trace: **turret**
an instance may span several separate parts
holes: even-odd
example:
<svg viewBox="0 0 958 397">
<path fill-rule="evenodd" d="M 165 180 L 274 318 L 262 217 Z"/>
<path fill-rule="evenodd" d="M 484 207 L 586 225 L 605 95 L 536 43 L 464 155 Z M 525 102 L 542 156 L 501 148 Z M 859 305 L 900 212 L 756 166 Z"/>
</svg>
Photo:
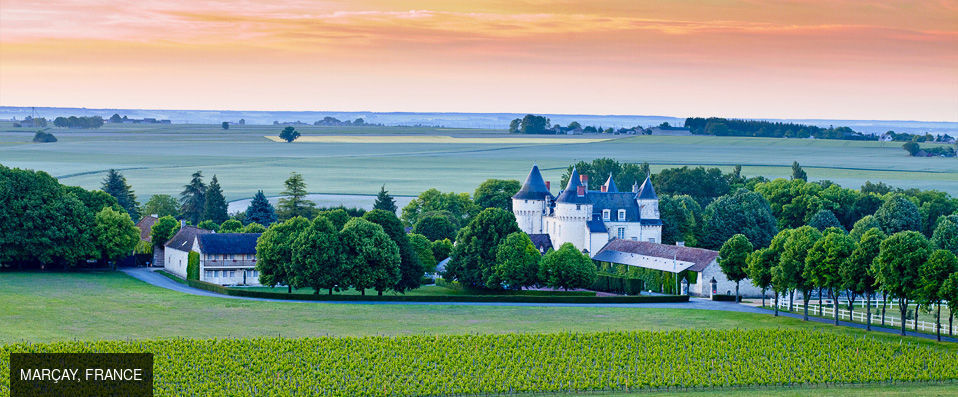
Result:
<svg viewBox="0 0 958 397">
<path fill-rule="evenodd" d="M 651 182 L 650 177 L 647 177 L 643 184 L 639 187 L 635 197 L 640 210 L 640 219 L 659 219 L 660 217 L 658 205 L 658 199 Z"/>
<path fill-rule="evenodd" d="M 606 182 L 602 186 L 602 192 L 605 192 L 614 193 L 618 192 L 617 188 L 614 182 L 611 172 Z"/>
<path fill-rule="evenodd" d="M 513 211 L 520 229 L 528 234 L 536 234 L 543 233 L 542 228 L 542 217 L 548 213 L 553 197 L 549 190 L 549 185 L 543 179 L 538 167 L 534 164 L 531 171 L 518 193 L 512 197 L 513 205 Z"/>
</svg>

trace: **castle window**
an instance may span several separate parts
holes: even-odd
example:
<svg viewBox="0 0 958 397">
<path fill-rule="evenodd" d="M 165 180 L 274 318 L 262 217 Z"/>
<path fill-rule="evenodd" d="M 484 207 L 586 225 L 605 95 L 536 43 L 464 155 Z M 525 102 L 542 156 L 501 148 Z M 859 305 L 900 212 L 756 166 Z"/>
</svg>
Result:
<svg viewBox="0 0 958 397">
<path fill-rule="evenodd" d="M 576 210 L 581 210 L 581 205 L 579 204 L 576 205 Z"/>
<path fill-rule="evenodd" d="M 618 239 L 624 239 L 625 237 L 625 228 L 621 228 L 620 226 L 617 231 L 617 235 Z"/>
<path fill-rule="evenodd" d="M 606 209 L 604 210 L 603 211 L 602 216 L 604 221 L 609 221 L 611 217 L 610 214 L 610 210 Z"/>
<path fill-rule="evenodd" d="M 619 209 L 618 212 L 618 220 L 620 221 L 624 221 L 626 217 L 626 211 L 623 209 Z"/>
</svg>

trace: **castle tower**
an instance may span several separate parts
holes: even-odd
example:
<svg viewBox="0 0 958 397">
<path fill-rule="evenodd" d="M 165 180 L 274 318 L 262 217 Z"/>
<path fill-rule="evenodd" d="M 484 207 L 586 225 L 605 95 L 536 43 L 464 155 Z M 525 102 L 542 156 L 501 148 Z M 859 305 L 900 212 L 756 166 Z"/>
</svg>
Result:
<svg viewBox="0 0 958 397">
<path fill-rule="evenodd" d="M 614 182 L 611 172 L 606 182 L 602 186 L 602 192 L 617 193 L 618 191 L 616 186 Z"/>
<path fill-rule="evenodd" d="M 569 242 L 580 250 L 586 248 L 587 229 L 586 225 L 592 216 L 593 205 L 587 194 L 588 180 L 588 175 L 580 175 L 574 167 L 568 184 L 556 199 L 556 207 L 552 220 L 554 224 L 549 231 L 553 246 L 557 249 L 564 243 Z"/>
<path fill-rule="evenodd" d="M 640 210 L 640 216 L 641 228 L 640 239 L 643 241 L 648 241 L 657 243 L 661 243 L 661 234 L 662 224 L 658 204 L 658 199 L 649 176 L 643 183 L 638 189 L 635 198 Z"/>
<path fill-rule="evenodd" d="M 549 183 L 544 181 L 538 167 L 534 164 L 531 171 L 518 193 L 512 197 L 513 211 L 520 229 L 527 234 L 539 234 L 543 233 L 543 227 L 542 218 L 548 214 L 553 197 L 549 190 Z"/>
</svg>

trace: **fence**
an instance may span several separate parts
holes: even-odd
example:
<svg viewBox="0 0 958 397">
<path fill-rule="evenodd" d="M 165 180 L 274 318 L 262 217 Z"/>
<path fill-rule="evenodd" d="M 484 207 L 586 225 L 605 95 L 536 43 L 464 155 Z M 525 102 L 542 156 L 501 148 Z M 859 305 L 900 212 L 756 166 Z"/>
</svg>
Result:
<svg viewBox="0 0 958 397">
<path fill-rule="evenodd" d="M 848 316 L 850 311 L 841 307 L 847 307 L 847 302 L 839 301 L 838 315 L 840 320 L 865 323 L 867 318 L 865 305 L 858 306 L 857 300 L 855 305 L 861 309 L 852 311 L 852 317 Z M 887 308 L 884 323 L 884 327 L 900 328 L 901 322 L 898 306 L 889 304 Z M 817 314 L 821 308 L 822 318 L 834 318 L 834 306 L 827 304 L 822 307 L 817 304 L 809 304 L 809 315 Z M 880 302 L 872 300 L 872 325 L 880 325 L 882 320 Z M 936 321 L 925 321 L 919 320 L 917 330 L 930 333 L 936 333 Z M 944 335 L 948 335 L 948 326 L 947 309 L 943 307 L 941 331 Z M 915 330 L 915 319 L 905 319 L 906 330 Z M 787 310 L 789 305 L 788 299 L 780 299 L 778 308 Z M 797 300 L 793 304 L 795 312 L 803 312 L 803 303 Z M 952 329 L 952 334 L 958 334 L 958 324 L 953 324 Z M 930 318 L 934 319 L 935 313 L 929 313 Z M 773 306 L 775 302 L 770 302 Z"/>
</svg>

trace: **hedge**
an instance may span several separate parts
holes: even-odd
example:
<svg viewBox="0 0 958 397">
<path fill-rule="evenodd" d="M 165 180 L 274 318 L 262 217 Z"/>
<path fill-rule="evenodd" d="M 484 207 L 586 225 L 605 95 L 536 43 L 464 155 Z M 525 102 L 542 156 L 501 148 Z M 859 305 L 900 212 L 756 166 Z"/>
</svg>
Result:
<svg viewBox="0 0 958 397">
<path fill-rule="evenodd" d="M 436 280 L 436 286 L 468 292 L 469 295 L 505 295 L 514 296 L 518 295 L 539 296 L 596 296 L 595 291 L 564 291 L 542 290 L 489 290 L 468 288 L 464 287 L 456 281 L 450 281 L 440 278 Z"/>
<path fill-rule="evenodd" d="M 716 301 L 729 301 L 733 302 L 736 301 L 736 296 L 734 295 L 719 294 L 716 294 L 712 295 L 711 300 Z"/>
<path fill-rule="evenodd" d="M 639 295 L 644 288 L 645 284 L 644 280 L 633 278 L 620 277 L 606 274 L 596 274 L 596 280 L 591 289 L 598 291 L 621 294 L 634 295 Z"/>
<path fill-rule="evenodd" d="M 187 275 L 187 280 L 199 280 L 199 253 L 191 250 L 188 254 Z"/>
<path fill-rule="evenodd" d="M 379 296 L 375 295 L 334 295 L 292 294 L 277 292 L 254 291 L 238 288 L 231 288 L 196 280 L 184 280 L 176 278 L 178 282 L 184 283 L 192 287 L 224 295 L 272 299 L 318 301 L 386 301 L 409 302 L 493 302 L 593 304 L 630 303 L 661 303 L 684 302 L 689 300 L 689 296 L 613 296 L 601 297 L 595 296 L 549 296 L 527 295 L 436 295 L 432 296 L 392 295 Z M 167 273 L 166 276 L 172 278 L 177 277 Z"/>
</svg>

